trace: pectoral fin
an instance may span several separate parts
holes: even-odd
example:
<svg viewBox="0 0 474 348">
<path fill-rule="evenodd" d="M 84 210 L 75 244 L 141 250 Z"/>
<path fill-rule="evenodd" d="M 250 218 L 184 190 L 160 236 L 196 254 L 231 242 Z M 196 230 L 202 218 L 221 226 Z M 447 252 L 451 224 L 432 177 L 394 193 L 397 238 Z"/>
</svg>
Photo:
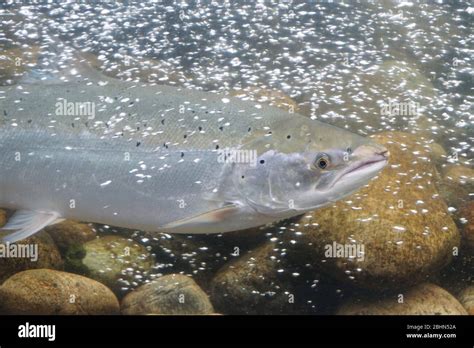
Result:
<svg viewBox="0 0 474 348">
<path fill-rule="evenodd" d="M 0 232 L 13 230 L 14 232 L 11 233 L 2 238 L 2 242 L 7 242 L 12 243 L 26 238 L 34 234 L 50 224 L 54 224 L 59 220 L 61 220 L 59 214 L 55 212 L 42 212 L 26 210 L 17 210 L 9 220 L 6 225 L 0 228 Z"/>
<path fill-rule="evenodd" d="M 203 214 L 180 220 L 161 226 L 161 230 L 177 233 L 206 233 L 207 228 L 210 232 L 212 230 L 211 226 L 224 222 L 227 219 L 241 212 L 241 206 L 234 204 L 228 204 L 223 207 Z"/>
</svg>

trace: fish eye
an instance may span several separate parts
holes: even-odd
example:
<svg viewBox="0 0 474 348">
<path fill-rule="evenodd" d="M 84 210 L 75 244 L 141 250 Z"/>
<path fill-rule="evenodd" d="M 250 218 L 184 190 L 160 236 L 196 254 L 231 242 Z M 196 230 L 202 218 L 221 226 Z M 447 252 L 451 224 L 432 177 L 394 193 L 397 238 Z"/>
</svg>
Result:
<svg viewBox="0 0 474 348">
<path fill-rule="evenodd" d="M 318 155 L 315 161 L 315 165 L 320 169 L 325 169 L 329 166 L 330 162 L 329 156 L 327 154 L 323 153 L 322 153 Z"/>
</svg>

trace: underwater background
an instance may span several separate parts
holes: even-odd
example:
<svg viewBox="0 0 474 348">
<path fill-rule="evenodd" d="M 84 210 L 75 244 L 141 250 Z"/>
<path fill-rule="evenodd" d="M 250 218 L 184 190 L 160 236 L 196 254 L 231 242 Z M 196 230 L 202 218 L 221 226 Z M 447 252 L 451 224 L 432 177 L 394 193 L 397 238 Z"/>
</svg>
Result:
<svg viewBox="0 0 474 348">
<path fill-rule="evenodd" d="M 411 2 L 383 1 L 340 2 L 267 0 L 263 1 L 117 2 L 74 2 L 59 4 L 8 2 L 0 6 L 0 84 L 13 85 L 45 55 L 57 53 L 42 40 L 45 33 L 55 31 L 63 42 L 81 51 L 97 72 L 126 80 L 170 85 L 230 95 L 271 105 L 344 128 L 358 134 L 371 136 L 390 150 L 390 162 L 377 178 L 349 197 L 311 213 L 269 226 L 218 235 L 171 235 L 129 230 L 84 222 L 66 221 L 49 227 L 19 244 L 38 244 L 38 260 L 0 258 L 0 314 L 432 314 L 474 314 L 474 179 L 473 156 L 474 119 L 473 108 L 473 4 L 468 1 Z M 343 252 L 352 245 L 364 248 L 358 258 Z M 0 227 L 12 212 L 0 209 Z"/>
</svg>

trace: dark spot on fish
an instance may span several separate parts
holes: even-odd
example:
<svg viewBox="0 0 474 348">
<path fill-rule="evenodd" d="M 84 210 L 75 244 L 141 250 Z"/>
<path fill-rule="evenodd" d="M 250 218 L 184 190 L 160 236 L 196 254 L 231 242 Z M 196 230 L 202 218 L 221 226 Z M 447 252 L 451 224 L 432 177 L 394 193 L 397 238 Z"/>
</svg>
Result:
<svg viewBox="0 0 474 348">
<path fill-rule="evenodd" d="M 88 127 L 88 122 L 85 122 L 85 126 Z"/>
<path fill-rule="evenodd" d="M 191 111 L 194 115 L 195 111 L 194 110 Z"/>
<path fill-rule="evenodd" d="M 135 103 L 132 101 L 128 103 L 130 104 L 128 105 L 133 105 Z"/>
<path fill-rule="evenodd" d="M 251 127 L 249 127 L 248 130 L 248 132 L 251 132 Z"/>
<path fill-rule="evenodd" d="M 241 178 L 244 179 L 246 177 L 242 175 Z"/>
<path fill-rule="evenodd" d="M 164 125 L 165 121 L 165 119 L 162 119 L 161 122 L 162 125 Z"/>
<path fill-rule="evenodd" d="M 185 133 L 183 137 L 186 139 L 187 137 L 187 135 Z"/>
<path fill-rule="evenodd" d="M 136 145 L 138 148 L 141 144 L 142 143 L 138 141 L 136 144 Z"/>
<path fill-rule="evenodd" d="M 71 90 L 67 89 L 66 92 L 69 93 L 70 91 Z"/>
<path fill-rule="evenodd" d="M 266 134 L 272 134 L 272 131 L 270 131 Z"/>
<path fill-rule="evenodd" d="M 202 127 L 200 126 L 198 127 L 199 131 L 202 131 Z"/>
<path fill-rule="evenodd" d="M 219 130 L 223 131 L 223 126 L 221 126 L 220 125 Z"/>
<path fill-rule="evenodd" d="M 73 122 L 71 125 L 74 129 L 75 125 Z"/>
<path fill-rule="evenodd" d="M 167 149 L 168 149 L 168 145 L 165 143 L 162 145 Z"/>
<path fill-rule="evenodd" d="M 118 96 L 115 96 L 115 100 L 118 100 Z"/>
<path fill-rule="evenodd" d="M 137 128 L 137 131 L 141 130 L 140 129 L 139 125 Z"/>
<path fill-rule="evenodd" d="M 215 150 L 219 149 L 219 145 L 216 145 L 215 149 L 217 149 Z"/>
<path fill-rule="evenodd" d="M 3 110 L 4 116 L 7 116 L 7 114 L 6 110 Z"/>
<path fill-rule="evenodd" d="M 287 135 L 287 139 L 290 139 L 291 137 L 291 135 Z"/>
<path fill-rule="evenodd" d="M 184 156 L 184 152 L 181 152 L 181 158 L 185 157 Z"/>
<path fill-rule="evenodd" d="M 208 114 L 210 112 L 206 111 L 205 110 L 205 114 Z"/>
<path fill-rule="evenodd" d="M 264 164 L 265 162 L 265 160 L 260 160 L 260 164 Z"/>
<path fill-rule="evenodd" d="M 32 120 L 30 118 L 27 122 L 29 123 L 27 124 L 31 124 L 32 122 Z"/>
</svg>

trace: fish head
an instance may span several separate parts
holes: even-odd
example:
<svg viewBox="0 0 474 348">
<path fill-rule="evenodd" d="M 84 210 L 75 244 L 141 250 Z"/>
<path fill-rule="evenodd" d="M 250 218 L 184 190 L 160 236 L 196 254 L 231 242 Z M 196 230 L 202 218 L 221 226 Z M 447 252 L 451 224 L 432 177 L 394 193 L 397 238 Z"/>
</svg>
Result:
<svg viewBox="0 0 474 348">
<path fill-rule="evenodd" d="M 369 139 L 335 127 L 324 125 L 323 135 L 300 141 L 298 147 L 300 151 L 288 151 L 288 147 L 279 149 L 277 145 L 259 155 L 255 166 L 239 165 L 234 168 L 234 176 L 233 181 L 239 193 L 251 207 L 261 213 L 284 217 L 294 215 L 294 212 L 302 212 L 309 211 L 338 200 L 352 193 L 375 177 L 388 162 L 389 153 L 385 147 Z"/>
</svg>

